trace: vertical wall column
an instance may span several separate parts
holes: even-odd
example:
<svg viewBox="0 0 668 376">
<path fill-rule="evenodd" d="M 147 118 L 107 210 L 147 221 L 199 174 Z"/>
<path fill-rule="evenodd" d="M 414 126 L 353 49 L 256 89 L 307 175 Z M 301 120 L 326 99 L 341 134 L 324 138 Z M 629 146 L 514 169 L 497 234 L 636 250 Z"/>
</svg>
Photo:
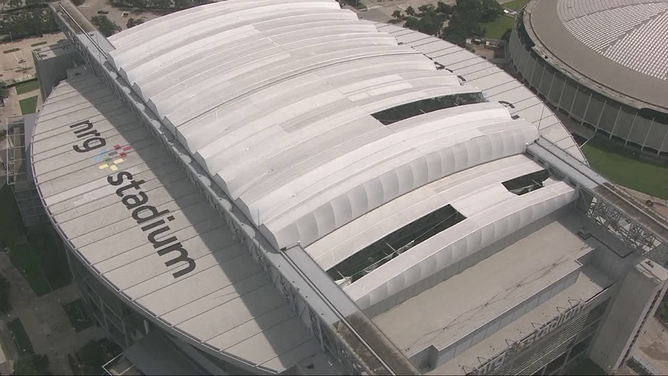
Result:
<svg viewBox="0 0 668 376">
<path fill-rule="evenodd" d="M 622 281 L 620 289 L 612 304 L 608 314 L 604 319 L 600 332 L 591 349 L 590 358 L 609 374 L 622 365 L 631 352 L 638 337 L 643 334 L 646 323 L 654 314 L 667 287 L 668 273 L 663 267 L 639 256 L 633 262 L 637 264 L 632 267 Z"/>
</svg>

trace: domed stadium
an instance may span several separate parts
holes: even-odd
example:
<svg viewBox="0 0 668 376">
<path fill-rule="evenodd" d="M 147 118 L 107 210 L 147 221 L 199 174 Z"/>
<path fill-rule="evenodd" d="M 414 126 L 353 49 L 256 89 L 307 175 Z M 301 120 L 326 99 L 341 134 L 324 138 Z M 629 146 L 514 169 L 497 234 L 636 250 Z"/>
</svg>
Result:
<svg viewBox="0 0 668 376">
<path fill-rule="evenodd" d="M 647 154 L 660 157 L 668 157 L 668 76 L 668 1 L 646 0 L 618 0 L 612 1 L 590 0 L 532 0 L 521 13 L 511 36 L 509 51 L 513 66 L 526 85 L 553 107 L 595 133 Z"/>
<path fill-rule="evenodd" d="M 610 375 L 626 362 L 668 287 L 668 225 L 589 168 L 571 134 L 540 98 L 499 67 L 444 40 L 392 25 L 365 21 L 332 0 L 229 0 L 175 12 L 105 38 L 68 0 L 48 4 L 72 48 L 69 55 L 41 53 L 35 57 L 41 85 L 49 95 L 28 134 L 26 173 L 49 220 L 65 244 L 71 269 L 92 316 L 123 351 L 103 367 L 108 374 L 457 374 L 568 374 L 588 359 Z"/>
</svg>

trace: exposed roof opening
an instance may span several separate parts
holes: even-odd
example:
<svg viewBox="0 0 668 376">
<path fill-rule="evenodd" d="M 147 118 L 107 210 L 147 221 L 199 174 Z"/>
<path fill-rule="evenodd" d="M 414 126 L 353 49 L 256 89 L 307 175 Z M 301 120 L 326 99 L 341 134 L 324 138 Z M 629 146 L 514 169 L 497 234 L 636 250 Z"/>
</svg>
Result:
<svg viewBox="0 0 668 376">
<path fill-rule="evenodd" d="M 542 170 L 528 174 L 506 181 L 502 183 L 509 191 L 519 196 L 523 195 L 530 192 L 544 187 L 544 182 L 550 175 L 547 170 Z"/>
<path fill-rule="evenodd" d="M 350 283 L 356 281 L 380 266 L 428 239 L 467 218 L 449 204 L 416 220 L 398 229 L 375 242 L 328 270 L 328 274 L 335 280 L 348 279 Z"/>
<path fill-rule="evenodd" d="M 425 99 L 397 106 L 373 114 L 371 115 L 385 125 L 387 125 L 416 116 L 447 108 L 463 105 L 486 102 L 482 93 L 463 93 L 461 94 L 455 94 Z"/>
<path fill-rule="evenodd" d="M 441 70 L 446 69 L 452 73 L 453 72 L 449 69 L 448 69 L 442 64 L 438 62 L 433 60 L 434 59 L 426 55 L 423 55 L 426 57 L 430 59 L 434 64 L 437 70 Z"/>
</svg>

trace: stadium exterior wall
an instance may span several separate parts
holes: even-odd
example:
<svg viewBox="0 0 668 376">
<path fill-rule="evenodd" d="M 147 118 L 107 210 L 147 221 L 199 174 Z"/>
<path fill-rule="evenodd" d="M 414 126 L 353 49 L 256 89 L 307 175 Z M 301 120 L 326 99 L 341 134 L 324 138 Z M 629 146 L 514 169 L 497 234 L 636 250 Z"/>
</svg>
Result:
<svg viewBox="0 0 668 376">
<path fill-rule="evenodd" d="M 649 109 L 635 108 L 608 96 L 575 79 L 567 73 L 557 68 L 533 50 L 534 43 L 524 25 L 524 12 L 521 12 L 511 34 L 508 51 L 512 66 L 523 83 L 542 99 L 562 113 L 579 122 L 599 135 L 619 142 L 626 146 L 639 150 L 645 154 L 668 159 L 668 114 Z"/>
</svg>

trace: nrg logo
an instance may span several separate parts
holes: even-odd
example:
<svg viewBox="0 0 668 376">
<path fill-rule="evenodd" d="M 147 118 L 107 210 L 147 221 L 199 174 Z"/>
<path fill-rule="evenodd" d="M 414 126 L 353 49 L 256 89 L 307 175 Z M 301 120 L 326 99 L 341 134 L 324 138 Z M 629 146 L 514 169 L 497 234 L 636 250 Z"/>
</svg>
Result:
<svg viewBox="0 0 668 376">
<path fill-rule="evenodd" d="M 88 120 L 70 125 L 70 128 L 74 129 L 74 133 L 78 139 L 83 139 L 81 145 L 73 145 L 73 148 L 76 152 L 81 153 L 88 152 L 102 147 L 106 145 L 106 140 L 100 136 L 100 133 L 93 128 L 93 124 Z"/>
</svg>

